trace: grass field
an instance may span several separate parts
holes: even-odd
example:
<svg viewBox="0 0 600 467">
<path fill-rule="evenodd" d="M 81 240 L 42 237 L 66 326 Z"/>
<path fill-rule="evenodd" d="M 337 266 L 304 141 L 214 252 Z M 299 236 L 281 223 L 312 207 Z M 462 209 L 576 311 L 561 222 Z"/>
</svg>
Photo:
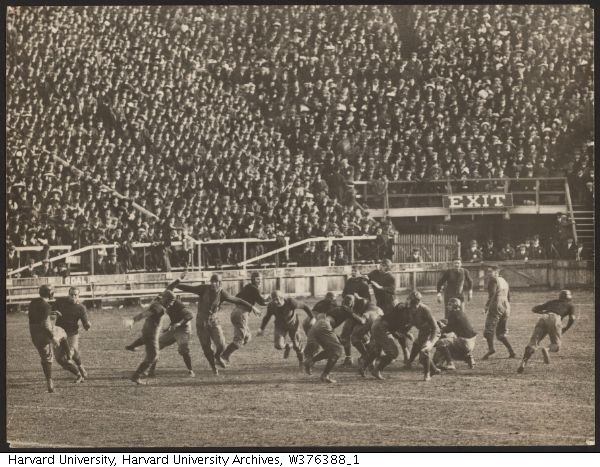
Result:
<svg viewBox="0 0 600 467">
<path fill-rule="evenodd" d="M 516 374 L 518 360 L 511 360 L 499 342 L 496 354 L 487 362 L 480 360 L 486 348 L 482 335 L 484 294 L 478 292 L 466 309 L 479 333 L 475 355 L 478 365 L 471 371 L 461 361 L 456 371 L 437 376 L 429 383 L 423 382 L 420 367 L 407 371 L 396 361 L 386 371 L 387 381 L 360 378 L 355 369 L 335 369 L 336 386 L 319 383 L 319 366 L 310 378 L 299 371 L 293 352 L 288 361 L 272 347 L 272 321 L 263 337 L 256 337 L 232 357 L 233 365 L 216 378 L 210 371 L 196 339 L 192 345 L 196 377 L 189 378 L 174 345 L 161 353 L 157 377 L 144 387 L 137 387 L 127 379 L 141 360 L 144 352 L 128 353 L 123 347 L 140 333 L 140 323 L 131 332 L 123 328 L 121 317 L 132 316 L 136 309 L 92 311 L 93 330 L 82 335 L 82 355 L 90 377 L 83 385 L 73 385 L 71 375 L 55 364 L 56 393 L 47 394 L 38 356 L 29 338 L 26 313 L 7 316 L 7 436 L 13 447 L 141 447 L 164 446 L 190 447 L 247 446 L 389 446 L 416 445 L 584 445 L 594 439 L 595 402 L 594 397 L 594 291 L 574 291 L 579 320 L 565 336 L 560 354 L 553 354 L 551 365 L 545 365 L 538 351 L 523 375 Z M 556 291 L 542 292 L 516 291 L 512 294 L 513 312 L 509 324 L 511 342 L 520 357 L 538 318 L 530 311 L 531 307 L 557 295 Z M 228 305 L 220 312 L 227 339 L 232 337 Z M 424 297 L 440 317 L 443 312 L 431 294 Z M 260 319 L 251 316 L 251 328 L 255 333 Z"/>
</svg>

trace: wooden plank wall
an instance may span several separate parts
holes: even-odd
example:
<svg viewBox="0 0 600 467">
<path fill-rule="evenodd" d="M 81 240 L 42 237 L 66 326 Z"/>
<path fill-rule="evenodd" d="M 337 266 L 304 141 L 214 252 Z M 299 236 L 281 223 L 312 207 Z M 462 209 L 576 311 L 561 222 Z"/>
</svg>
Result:
<svg viewBox="0 0 600 467">
<path fill-rule="evenodd" d="M 449 234 L 400 234 L 396 237 L 394 262 L 402 263 L 407 261 L 411 254 L 413 248 L 419 248 L 421 252 L 421 256 L 425 262 L 446 262 L 451 261 L 459 254 L 458 247 L 458 239 L 457 235 Z"/>
</svg>

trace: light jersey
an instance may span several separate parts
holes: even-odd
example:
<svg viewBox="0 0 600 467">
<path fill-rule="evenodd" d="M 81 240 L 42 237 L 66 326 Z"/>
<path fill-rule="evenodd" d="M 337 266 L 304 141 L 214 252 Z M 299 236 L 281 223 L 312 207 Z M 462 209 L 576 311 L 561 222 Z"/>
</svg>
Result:
<svg viewBox="0 0 600 467">
<path fill-rule="evenodd" d="M 491 278 L 488 285 L 488 290 L 490 303 L 494 303 L 507 302 L 509 299 L 509 286 L 507 282 L 504 278 L 500 277 Z"/>
</svg>

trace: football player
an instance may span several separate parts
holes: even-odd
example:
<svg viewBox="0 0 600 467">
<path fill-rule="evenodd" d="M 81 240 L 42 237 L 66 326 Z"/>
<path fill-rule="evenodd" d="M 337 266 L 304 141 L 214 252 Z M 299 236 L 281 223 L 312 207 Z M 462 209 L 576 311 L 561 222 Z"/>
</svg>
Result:
<svg viewBox="0 0 600 467">
<path fill-rule="evenodd" d="M 453 358 L 466 361 L 471 369 L 475 366 L 473 354 L 477 334 L 470 323 L 464 311 L 458 298 L 451 298 L 448 302 L 446 308 L 447 321 L 442 321 L 443 326 L 441 329 L 442 336 L 436 344 L 436 350 L 433 361 L 437 364 L 442 361 L 446 362 L 445 370 L 455 370 Z"/>
<path fill-rule="evenodd" d="M 488 344 L 488 351 L 482 359 L 486 360 L 495 353 L 494 342 L 494 334 L 500 342 L 502 342 L 509 352 L 509 358 L 515 358 L 516 355 L 507 337 L 508 333 L 508 321 L 510 314 L 510 296 L 509 285 L 505 279 L 499 276 L 499 269 L 497 266 L 488 267 L 488 299 L 483 312 L 487 314 L 485 324 L 484 335 Z"/>
</svg>

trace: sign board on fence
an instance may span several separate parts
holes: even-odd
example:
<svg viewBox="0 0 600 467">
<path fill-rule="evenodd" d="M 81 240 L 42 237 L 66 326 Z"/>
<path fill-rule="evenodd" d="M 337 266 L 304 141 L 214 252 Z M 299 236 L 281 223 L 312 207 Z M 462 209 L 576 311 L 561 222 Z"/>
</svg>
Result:
<svg viewBox="0 0 600 467">
<path fill-rule="evenodd" d="M 81 264 L 81 258 L 79 255 L 75 255 L 73 256 L 69 256 L 65 258 L 65 262 L 68 264 Z"/>
<path fill-rule="evenodd" d="M 450 209 L 492 209 L 513 207 L 513 198 L 511 193 L 463 193 L 465 194 L 446 195 L 443 199 L 444 207 Z"/>
</svg>

